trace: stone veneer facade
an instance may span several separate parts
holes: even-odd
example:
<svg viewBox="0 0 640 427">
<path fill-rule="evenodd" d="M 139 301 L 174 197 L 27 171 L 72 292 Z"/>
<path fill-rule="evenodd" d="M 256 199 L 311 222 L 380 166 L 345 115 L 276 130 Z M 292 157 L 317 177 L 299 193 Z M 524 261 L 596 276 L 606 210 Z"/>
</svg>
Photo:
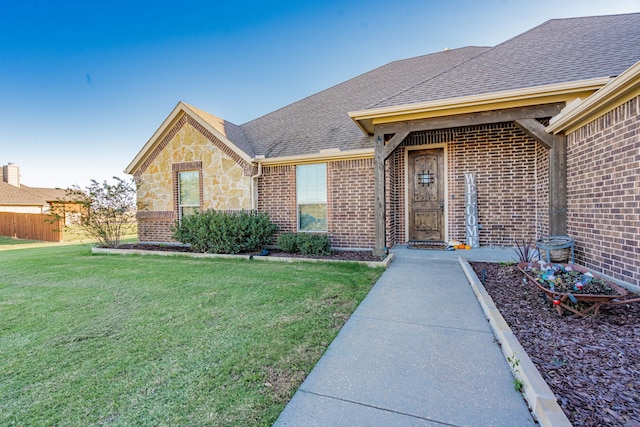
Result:
<svg viewBox="0 0 640 427">
<path fill-rule="evenodd" d="M 630 284 L 640 287 L 640 97 L 635 97 L 568 135 L 567 175 L 568 185 L 568 232 L 575 240 L 576 262 Z"/>
<path fill-rule="evenodd" d="M 200 193 L 201 209 L 232 210 L 251 209 L 251 175 L 254 171 L 253 166 L 242 159 L 216 137 L 187 115 L 183 115 L 163 138 L 135 175 L 139 187 L 137 192 L 138 202 L 142 207 L 138 213 L 138 239 L 144 242 L 172 242 L 170 227 L 178 217 L 178 192 L 177 179 L 179 171 L 200 171 Z"/>
</svg>

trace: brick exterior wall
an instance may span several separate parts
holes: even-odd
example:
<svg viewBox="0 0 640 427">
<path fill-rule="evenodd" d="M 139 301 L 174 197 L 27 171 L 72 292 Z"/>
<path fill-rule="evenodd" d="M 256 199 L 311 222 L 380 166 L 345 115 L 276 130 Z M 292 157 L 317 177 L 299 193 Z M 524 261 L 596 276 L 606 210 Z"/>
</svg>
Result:
<svg viewBox="0 0 640 427">
<path fill-rule="evenodd" d="M 374 220 L 375 194 L 374 159 L 365 159 L 353 160 L 328 163 L 327 168 L 329 215 L 328 227 L 332 245 L 336 247 L 365 248 L 373 248 L 375 243 L 375 224 Z"/>
<path fill-rule="evenodd" d="M 262 174 L 258 180 L 258 211 L 268 213 L 272 222 L 278 225 L 279 229 L 278 234 L 288 232 L 297 232 L 296 191 L 296 173 L 295 166 L 291 165 L 275 166 L 263 167 Z"/>
<path fill-rule="evenodd" d="M 576 262 L 630 284 L 640 286 L 640 123 L 640 97 L 636 97 L 568 135 L 567 175 L 568 179 L 568 232 L 575 240 Z"/>
<path fill-rule="evenodd" d="M 412 133 L 390 157 L 386 164 L 387 236 L 388 246 L 407 242 L 405 163 L 408 149 L 412 147 L 442 147 L 446 150 L 448 195 L 447 227 L 449 239 L 465 240 L 464 209 L 464 172 L 475 172 L 477 177 L 479 222 L 483 227 L 480 231 L 480 244 L 512 246 L 516 240 L 535 239 L 548 233 L 548 151 L 510 122 L 489 125 Z M 328 231 L 333 247 L 372 249 L 375 243 L 375 218 L 374 208 L 375 192 L 374 159 L 369 158 L 327 162 L 327 193 Z M 296 179 L 296 165 L 264 166 L 257 181 L 258 211 L 268 212 L 271 220 L 279 226 L 280 232 L 297 232 Z M 173 185 L 169 184 L 165 190 L 171 193 L 172 206 L 164 211 L 156 210 L 142 211 L 138 219 L 140 241 L 172 241 L 170 227 L 177 216 L 175 198 L 175 178 L 178 170 L 207 168 L 208 163 L 199 161 L 181 162 L 174 158 L 169 168 Z M 208 201 L 206 182 L 200 200 Z"/>
<path fill-rule="evenodd" d="M 407 241 L 405 202 L 405 156 L 408 147 L 445 146 L 448 174 L 448 201 L 447 222 L 449 238 L 464 241 L 466 236 L 464 201 L 464 173 L 475 172 L 478 188 L 478 206 L 479 222 L 482 226 L 480 233 L 480 245 L 494 245 L 513 246 L 516 240 L 536 239 L 548 230 L 548 152 L 537 142 L 511 123 L 500 123 L 488 125 L 411 133 L 389 159 L 394 169 L 389 185 L 396 194 L 387 204 L 395 229 L 388 234 L 396 238 L 389 244 L 401 244 Z"/>
<path fill-rule="evenodd" d="M 138 240 L 141 242 L 176 242 L 172 238 L 172 234 L 170 229 L 175 220 L 173 212 L 161 211 L 141 211 L 137 213 L 138 231 Z"/>
<path fill-rule="evenodd" d="M 327 162 L 327 195 L 328 233 L 333 247 L 371 249 L 374 245 L 375 234 L 374 217 L 374 190 L 373 158 L 343 161 Z M 268 212 L 271 220 L 279 226 L 279 233 L 288 232 L 297 232 L 296 177 L 296 169 L 294 165 L 263 167 L 262 175 L 258 180 L 258 210 Z"/>
</svg>

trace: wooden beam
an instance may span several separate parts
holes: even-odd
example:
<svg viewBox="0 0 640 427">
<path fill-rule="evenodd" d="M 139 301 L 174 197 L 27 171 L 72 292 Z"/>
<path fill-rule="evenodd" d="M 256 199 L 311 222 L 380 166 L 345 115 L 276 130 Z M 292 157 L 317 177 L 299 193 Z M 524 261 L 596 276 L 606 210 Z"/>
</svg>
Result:
<svg viewBox="0 0 640 427">
<path fill-rule="evenodd" d="M 566 137 L 556 137 L 552 147 L 549 151 L 549 229 L 550 235 L 566 235 L 567 233 L 567 147 Z"/>
<path fill-rule="evenodd" d="M 566 162 L 567 152 L 567 148 L 566 137 L 547 133 L 541 123 L 534 119 L 529 118 L 516 120 L 513 122 L 524 131 L 545 146 L 549 151 L 549 229 L 550 235 L 567 235 L 567 166 Z"/>
<path fill-rule="evenodd" d="M 382 258 L 387 255 L 386 240 L 386 212 L 385 189 L 385 161 L 384 152 L 385 146 L 383 133 L 377 133 L 374 139 L 375 143 L 374 163 L 375 183 L 375 204 L 374 208 L 375 222 L 375 246 L 373 254 Z"/>
<path fill-rule="evenodd" d="M 554 116 L 559 113 L 564 106 L 564 102 L 546 105 L 527 107 L 472 113 L 448 116 L 380 124 L 376 125 L 376 134 L 382 133 L 387 134 L 396 134 L 402 132 L 408 132 L 451 128 L 458 127 L 479 125 L 503 122 L 510 122 L 522 119 L 541 118 Z"/>
<path fill-rule="evenodd" d="M 545 127 L 538 121 L 534 119 L 528 118 L 523 119 L 519 119 L 514 121 L 515 125 L 522 129 L 526 133 L 544 145 L 547 149 L 551 149 L 554 145 L 555 139 L 555 135 L 550 134 L 545 131 Z"/>
<path fill-rule="evenodd" d="M 402 131 L 395 134 L 389 141 L 384 148 L 384 159 L 386 160 L 393 152 L 403 141 L 410 132 L 408 131 Z"/>
</svg>

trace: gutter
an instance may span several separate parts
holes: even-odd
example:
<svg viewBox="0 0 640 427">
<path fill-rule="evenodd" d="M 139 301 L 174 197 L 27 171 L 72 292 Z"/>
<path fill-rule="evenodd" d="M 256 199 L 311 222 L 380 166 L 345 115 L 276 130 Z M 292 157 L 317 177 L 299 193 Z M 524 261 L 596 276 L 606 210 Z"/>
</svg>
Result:
<svg viewBox="0 0 640 427">
<path fill-rule="evenodd" d="M 368 158 L 373 158 L 375 149 L 371 148 L 343 151 L 337 148 L 333 149 L 325 149 L 315 153 L 299 155 L 276 157 L 271 157 L 265 160 L 264 156 L 258 156 L 255 160 L 262 157 L 262 162 L 267 166 L 285 165 L 313 163 L 332 161 L 346 160 Z"/>
<path fill-rule="evenodd" d="M 251 161 L 253 162 L 257 162 L 258 166 L 258 170 L 256 175 L 252 175 L 250 181 L 251 203 L 251 210 L 257 210 L 258 196 L 255 190 L 256 186 L 256 180 L 262 176 L 262 162 L 265 156 L 258 156 Z"/>
</svg>

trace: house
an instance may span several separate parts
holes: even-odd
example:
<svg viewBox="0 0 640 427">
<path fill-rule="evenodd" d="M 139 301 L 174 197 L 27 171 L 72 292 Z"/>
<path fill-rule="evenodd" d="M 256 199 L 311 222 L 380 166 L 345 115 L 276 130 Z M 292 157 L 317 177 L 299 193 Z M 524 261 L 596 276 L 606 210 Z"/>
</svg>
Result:
<svg viewBox="0 0 640 427">
<path fill-rule="evenodd" d="M 371 249 L 382 255 L 388 247 L 413 241 L 461 240 L 473 245 L 513 245 L 516 240 L 568 234 L 575 238 L 576 260 L 630 284 L 640 285 L 640 210 L 638 150 L 638 104 L 637 69 L 640 58 L 640 13 L 551 20 L 494 47 L 464 47 L 393 62 L 239 126 L 182 102 L 178 104 L 125 170 L 139 182 L 138 200 L 146 208 L 138 213 L 139 240 L 171 242 L 170 225 L 195 209 L 254 209 L 267 212 L 282 232 L 292 231 L 329 233 L 333 247 Z"/>
<path fill-rule="evenodd" d="M 0 169 L 0 212 L 8 212 L 30 214 L 50 214 L 53 206 L 59 206 L 60 208 L 56 209 L 56 213 L 64 217 L 64 224 L 71 225 L 79 218 L 79 214 L 82 208 L 82 204 L 69 200 L 65 189 L 55 188 L 34 187 L 26 186 L 20 182 L 20 170 L 19 166 L 9 162 Z"/>
<path fill-rule="evenodd" d="M 10 212 L 40 214 L 48 213 L 52 202 L 59 199 L 64 199 L 66 190 L 50 188 L 30 187 L 20 183 L 20 171 L 19 166 L 12 163 L 2 166 L 0 177 L 0 212 Z"/>
</svg>

